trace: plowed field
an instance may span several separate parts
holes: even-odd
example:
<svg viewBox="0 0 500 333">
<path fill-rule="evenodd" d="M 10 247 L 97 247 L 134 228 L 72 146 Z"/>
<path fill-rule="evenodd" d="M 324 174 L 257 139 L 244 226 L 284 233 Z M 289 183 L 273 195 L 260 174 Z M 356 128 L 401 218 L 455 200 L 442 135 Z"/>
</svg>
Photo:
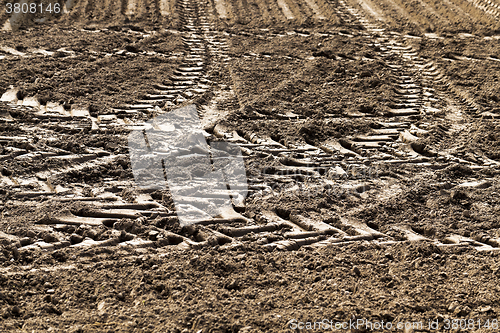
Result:
<svg viewBox="0 0 500 333">
<path fill-rule="evenodd" d="M 488 332 L 498 329 L 500 254 L 500 0 L 118 0 L 1 0 L 0 53 L 0 332 L 280 332 L 341 330 L 353 332 L 388 331 L 421 332 L 463 331 Z M 224 153 L 221 142 L 231 144 L 241 162 L 242 178 L 230 180 L 239 169 Z M 161 180 L 142 161 L 160 156 Z M 171 138 L 187 128 L 199 136 Z M 219 167 L 225 183 L 210 183 Z M 225 207 L 212 214 L 199 208 Z M 162 119 L 182 119 L 177 124 L 162 123 Z"/>
</svg>

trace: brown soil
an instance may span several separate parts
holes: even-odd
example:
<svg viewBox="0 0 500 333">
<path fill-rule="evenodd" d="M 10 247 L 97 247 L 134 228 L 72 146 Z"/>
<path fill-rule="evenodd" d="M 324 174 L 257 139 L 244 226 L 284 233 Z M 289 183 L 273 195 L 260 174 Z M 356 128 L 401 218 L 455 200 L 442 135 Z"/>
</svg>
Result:
<svg viewBox="0 0 500 333">
<path fill-rule="evenodd" d="M 19 101 L 34 97 L 44 108 L 54 103 L 64 108 L 58 117 L 40 115 L 40 109 L 0 102 L 0 331 L 9 332 L 290 332 L 297 322 L 367 320 L 397 323 L 422 322 L 413 332 L 430 332 L 428 320 L 438 320 L 440 332 L 448 319 L 473 319 L 466 331 L 489 332 L 500 311 L 498 295 L 500 232 L 500 134 L 498 16 L 483 13 L 484 1 L 449 0 L 445 1 L 230 0 L 187 3 L 196 8 L 196 26 L 206 19 L 216 37 L 227 42 L 227 50 L 215 45 L 203 61 L 203 78 L 192 79 L 203 88 L 196 94 L 184 89 L 175 100 L 151 102 L 155 108 L 137 112 L 124 111 L 172 85 L 199 37 L 208 51 L 211 46 L 207 34 L 190 35 L 189 13 L 179 1 L 129 1 L 77 0 L 68 14 L 26 16 L 18 31 L 0 32 L 0 95 L 15 87 Z M 247 220 L 205 223 L 183 227 L 172 213 L 176 208 L 169 190 L 145 190 L 135 186 L 127 144 L 130 124 L 148 120 L 161 113 L 195 102 L 213 141 L 220 127 L 245 139 L 244 151 L 249 190 L 244 209 L 235 207 Z M 145 200 L 157 208 L 130 208 L 141 215 L 102 216 L 102 206 L 116 202 L 135 207 Z M 262 227 L 275 220 L 278 228 L 235 235 L 249 227 Z M 302 226 L 301 218 L 329 228 L 326 234 Z M 67 218 L 109 218 L 100 224 L 68 222 Z M 85 106 L 90 114 L 82 118 L 62 114 Z M 347 171 L 339 177 L 328 178 L 335 166 Z M 394 110 L 409 110 L 410 115 L 394 116 Z M 227 19 L 220 18 L 220 5 L 226 6 Z M 375 149 L 365 142 L 386 141 Z M 286 19 L 284 3 L 295 18 Z M 168 15 L 161 16 L 160 9 L 168 8 Z M 1 13 L 1 24 L 10 16 Z"/>
</svg>

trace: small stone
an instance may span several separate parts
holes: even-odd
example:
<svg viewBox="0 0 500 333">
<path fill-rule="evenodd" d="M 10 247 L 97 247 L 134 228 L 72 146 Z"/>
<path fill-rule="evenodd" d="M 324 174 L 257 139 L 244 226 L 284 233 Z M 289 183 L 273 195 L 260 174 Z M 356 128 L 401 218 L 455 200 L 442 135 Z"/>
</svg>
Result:
<svg viewBox="0 0 500 333">
<path fill-rule="evenodd" d="M 63 225 L 55 225 L 53 228 L 53 230 L 62 232 L 73 233 L 76 229 L 75 227 L 70 225 L 66 225 L 62 224 Z"/>
<path fill-rule="evenodd" d="M 49 304 L 42 306 L 42 310 L 46 312 L 46 313 L 53 314 L 51 313 L 55 314 L 60 315 L 62 312 L 57 308 L 53 305 L 52 304 L 48 305 Z"/>
<path fill-rule="evenodd" d="M 452 190 L 450 196 L 452 200 L 457 201 L 461 200 L 468 199 L 468 198 L 467 194 L 463 191 L 459 189 L 455 190 Z"/>
<path fill-rule="evenodd" d="M 471 214 L 470 216 L 470 211 L 468 210 L 464 210 L 463 215 L 464 217 L 469 218 L 470 218 Z"/>
<path fill-rule="evenodd" d="M 83 333 L 84 331 L 82 326 L 81 325 L 78 325 L 71 327 L 70 332 L 73 333 Z"/>
<path fill-rule="evenodd" d="M 239 281 L 236 279 L 231 280 L 228 284 L 226 284 L 225 288 L 229 290 L 234 290 L 239 289 Z"/>
<path fill-rule="evenodd" d="M 54 243 L 59 241 L 55 236 L 49 233 L 48 233 L 43 236 L 43 241 L 47 243 Z"/>
<path fill-rule="evenodd" d="M 492 183 L 489 181 L 486 180 L 482 181 L 469 182 L 465 183 L 459 185 L 462 187 L 466 187 L 480 189 L 484 189 L 488 188 L 492 186 Z"/>
<path fill-rule="evenodd" d="M 487 306 L 479 308 L 479 310 L 478 311 L 482 313 L 488 312 L 492 310 L 491 306 Z"/>
<path fill-rule="evenodd" d="M 48 289 L 46 293 L 49 294 L 55 294 L 55 290 L 53 289 L 49 289 L 49 291 Z"/>
<path fill-rule="evenodd" d="M 81 243 L 84 239 L 85 238 L 77 234 L 73 234 L 70 236 L 70 240 L 71 244 L 76 244 Z"/>
<path fill-rule="evenodd" d="M 462 307 L 461 306 L 457 306 L 453 312 L 453 313 L 455 316 L 459 316 L 460 315 L 462 311 Z"/>
<path fill-rule="evenodd" d="M 104 300 L 100 302 L 97 307 L 98 311 L 101 312 L 103 311 L 106 305 L 106 303 Z"/>
<path fill-rule="evenodd" d="M 355 265 L 352 269 L 352 271 L 355 275 L 360 276 L 361 274 L 361 273 L 360 269 L 356 266 Z"/>
<path fill-rule="evenodd" d="M 125 48 L 128 52 L 137 53 L 141 51 L 135 46 L 133 45 L 127 45 L 126 47 L 125 45 Z"/>
<path fill-rule="evenodd" d="M 19 307 L 17 306 L 13 306 L 11 310 L 12 315 L 17 316 L 19 316 L 21 311 Z"/>
<path fill-rule="evenodd" d="M 380 279 L 380 281 L 385 282 L 392 281 L 392 277 L 389 275 L 384 275 L 386 276 L 382 276 Z"/>
<path fill-rule="evenodd" d="M 33 243 L 33 240 L 29 237 L 23 237 L 25 238 L 21 238 L 20 241 L 21 246 L 25 246 L 29 245 Z"/>
<path fill-rule="evenodd" d="M 439 193 L 441 196 L 448 195 L 451 193 L 449 191 L 444 189 L 440 189 Z"/>
<path fill-rule="evenodd" d="M 3 176 L 8 177 L 12 175 L 12 171 L 4 167 L 2 167 L 0 171 Z"/>
<path fill-rule="evenodd" d="M 462 308 L 460 312 L 459 311 L 457 315 L 461 316 L 465 316 L 469 314 L 471 312 L 471 308 L 467 306 L 466 306 Z"/>
<path fill-rule="evenodd" d="M 13 257 L 16 259 L 20 258 L 18 257 L 20 256 L 19 251 L 17 248 L 18 247 L 12 247 L 11 249 Z"/>
<path fill-rule="evenodd" d="M 190 292 L 186 293 L 185 297 L 183 298 L 183 302 L 188 302 L 193 299 L 192 298 L 192 297 L 190 293 L 188 293 Z"/>
<path fill-rule="evenodd" d="M 151 230 L 148 234 L 150 240 L 152 241 L 156 241 L 158 237 L 159 233 L 159 232 L 155 230 Z"/>
<path fill-rule="evenodd" d="M 458 302 L 453 302 L 449 305 L 448 310 L 450 312 L 454 312 L 457 308 L 459 306 Z"/>
</svg>

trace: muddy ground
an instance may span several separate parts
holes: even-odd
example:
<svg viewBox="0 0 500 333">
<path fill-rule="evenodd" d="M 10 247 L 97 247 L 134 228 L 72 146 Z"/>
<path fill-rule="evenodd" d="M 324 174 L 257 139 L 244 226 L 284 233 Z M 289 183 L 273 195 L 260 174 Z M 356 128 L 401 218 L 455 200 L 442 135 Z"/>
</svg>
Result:
<svg viewBox="0 0 500 333">
<path fill-rule="evenodd" d="M 360 320 L 392 322 L 394 331 L 417 332 L 445 331 L 447 324 L 457 331 L 486 332 L 498 329 L 499 302 L 500 192 L 500 73 L 497 10 L 484 15 L 485 2 L 454 1 L 380 1 L 234 1 L 224 0 L 194 5 L 197 26 L 205 15 L 210 27 L 229 47 L 208 53 L 203 62 L 206 90 L 197 94 L 182 92 L 182 98 L 152 102 L 154 108 L 134 113 L 121 112 L 163 87 L 176 84 L 172 78 L 190 51 L 190 15 L 182 11 L 181 1 L 141 1 L 111 5 L 108 1 L 77 1 L 67 15 L 53 15 L 45 22 L 26 19 L 17 30 L 0 32 L 0 96 L 15 87 L 17 100 L 37 101 L 35 108 L 19 107 L 5 101 L 0 104 L 0 267 L 0 329 L 4 332 L 290 332 L 310 322 L 324 322 L 312 331 L 333 330 L 331 324 Z M 169 190 L 142 190 L 135 185 L 127 145 L 128 126 L 195 102 L 212 140 L 221 140 L 218 130 L 235 133 L 243 144 L 249 189 L 244 208 L 237 209 L 247 220 L 182 227 L 171 213 L 176 209 Z M 141 204 L 144 197 L 165 208 L 168 214 L 146 211 L 100 224 L 68 223 L 67 215 L 102 219 L 102 202 L 120 201 L 124 205 Z M 252 227 L 278 221 L 280 226 L 268 232 L 249 232 L 240 237 L 235 232 L 249 221 Z M 293 235 L 294 222 L 304 234 L 318 229 L 304 227 L 304 220 L 332 228 L 326 233 Z M 362 144 L 373 133 L 389 133 L 380 148 Z M 40 115 L 38 111 L 51 104 L 63 107 L 59 117 Z M 298 148 L 289 153 L 284 147 L 305 147 L 322 150 L 312 160 Z M 331 159 L 346 172 L 328 179 Z M 89 115 L 78 119 L 65 114 L 83 106 Z M 394 117 L 403 104 L 419 111 Z M 344 330 L 355 332 L 373 331 L 364 324 Z M 429 320 L 439 322 L 438 329 L 429 328 Z M 117 122 L 106 123 L 109 116 L 117 115 Z M 60 154 L 78 159 L 52 158 Z M 297 168 L 283 175 L 284 168 Z M 161 7 L 170 14 L 159 15 Z"/>
</svg>

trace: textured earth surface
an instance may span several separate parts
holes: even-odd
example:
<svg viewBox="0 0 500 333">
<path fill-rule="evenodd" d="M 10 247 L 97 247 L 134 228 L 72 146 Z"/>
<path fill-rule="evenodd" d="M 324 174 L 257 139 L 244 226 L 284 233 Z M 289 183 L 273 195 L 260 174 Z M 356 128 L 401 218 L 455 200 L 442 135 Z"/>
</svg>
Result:
<svg viewBox="0 0 500 333">
<path fill-rule="evenodd" d="M 488 332 L 498 330 L 499 303 L 500 197 L 500 0 L 202 0 L 110 0 L 26 1 L 2 0 L 0 43 L 0 326 L 1 332 L 279 332 L 340 330 L 353 332 L 386 331 L 424 332 L 453 331 Z M 215 193 L 203 193 L 203 200 L 217 203 L 229 196 L 231 208 L 183 227 L 176 213 L 178 199 L 188 208 L 200 203 L 188 195 L 178 198 L 167 188 L 143 188 L 135 182 L 128 142 L 130 133 L 146 129 L 145 122 L 194 103 L 208 143 L 223 141 L 239 146 L 245 165 L 247 182 Z M 172 147 L 183 162 L 174 172 L 191 175 L 196 183 L 210 171 L 196 159 L 203 146 L 181 146 Z M 242 186 L 248 190 L 242 198 L 233 190 Z M 37 12 L 22 14 L 31 7 Z"/>
</svg>

